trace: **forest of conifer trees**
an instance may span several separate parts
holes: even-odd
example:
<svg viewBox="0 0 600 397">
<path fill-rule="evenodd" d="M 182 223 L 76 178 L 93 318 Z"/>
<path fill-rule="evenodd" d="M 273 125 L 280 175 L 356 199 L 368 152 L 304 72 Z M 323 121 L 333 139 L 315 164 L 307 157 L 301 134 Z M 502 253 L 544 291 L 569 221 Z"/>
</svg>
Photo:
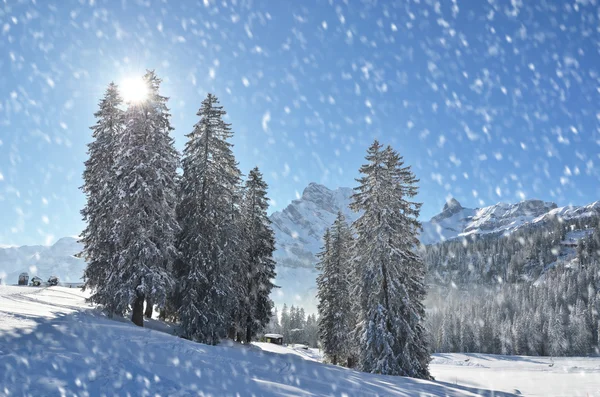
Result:
<svg viewBox="0 0 600 397">
<path fill-rule="evenodd" d="M 428 322 L 433 350 L 437 352 L 472 352 L 504 354 L 559 356 L 571 356 L 598 353 L 600 348 L 600 220 L 596 215 L 568 221 L 553 219 L 543 224 L 517 231 L 507 236 L 493 236 L 463 241 L 453 241 L 426 247 L 424 256 L 428 265 L 430 282 Z M 577 233 L 583 237 L 575 243 L 564 244 L 569 233 Z"/>
<path fill-rule="evenodd" d="M 142 77 L 149 94 L 143 101 L 127 103 L 125 111 L 116 85 L 111 84 L 101 102 L 85 169 L 83 190 L 88 200 L 82 214 L 88 225 L 83 233 L 84 256 L 89 264 L 85 272 L 85 287 L 93 292 L 88 301 L 101 305 L 110 316 L 130 314 L 133 323 L 140 326 L 158 309 L 161 318 L 177 322 L 179 336 L 207 344 L 218 344 L 223 337 L 247 343 L 266 330 L 280 331 L 288 343 L 320 344 L 331 362 L 355 366 L 366 372 L 428 378 L 429 350 L 424 326 L 425 266 L 414 248 L 417 244 L 419 204 L 409 200 L 417 194 L 417 178 L 394 150 L 375 141 L 368 151 L 351 207 L 362 214 L 350 229 L 341 213 L 328 234 L 318 267 L 323 272 L 319 279 L 319 320 L 313 313 L 307 317 L 302 309 L 284 307 L 279 320 L 269 296 L 275 276 L 274 235 L 267 214 L 268 207 L 267 186 L 259 169 L 251 169 L 244 184 L 230 142 L 234 129 L 222 119 L 226 113 L 215 96 L 209 93 L 197 113 L 199 120 L 188 135 L 182 156 L 175 150 L 167 98 L 160 95 L 160 80 L 152 70 Z"/>
<path fill-rule="evenodd" d="M 226 113 L 215 96 L 209 93 L 197 113 L 199 120 L 190 133 L 181 159 L 174 146 L 167 98 L 160 95 L 161 79 L 149 70 L 142 79 L 149 96 L 140 101 L 127 103 L 125 110 L 116 84 L 110 84 L 96 114 L 97 122 L 92 128 L 94 139 L 89 145 L 82 189 L 88 199 L 82 213 L 87 226 L 82 235 L 83 253 L 88 265 L 85 271 L 85 288 L 92 291 L 89 301 L 101 305 L 110 316 L 130 314 L 133 324 L 144 326 L 144 316 L 151 317 L 156 309 L 163 318 L 178 322 L 180 336 L 205 343 L 216 344 L 225 337 L 248 342 L 269 323 L 273 304 L 269 297 L 275 276 L 274 237 L 267 214 L 268 203 L 267 186 L 259 169 L 251 169 L 244 184 L 230 142 L 233 132 L 231 126 L 222 120 Z"/>
</svg>

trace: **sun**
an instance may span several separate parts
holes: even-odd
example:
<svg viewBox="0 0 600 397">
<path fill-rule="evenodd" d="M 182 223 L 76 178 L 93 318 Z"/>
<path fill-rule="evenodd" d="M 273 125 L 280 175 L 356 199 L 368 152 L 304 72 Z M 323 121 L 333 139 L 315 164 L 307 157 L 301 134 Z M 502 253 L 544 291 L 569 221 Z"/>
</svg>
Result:
<svg viewBox="0 0 600 397">
<path fill-rule="evenodd" d="M 131 77 L 123 80 L 120 86 L 121 95 L 126 103 L 139 103 L 145 101 L 148 97 L 148 88 L 146 82 L 140 77 Z"/>
</svg>

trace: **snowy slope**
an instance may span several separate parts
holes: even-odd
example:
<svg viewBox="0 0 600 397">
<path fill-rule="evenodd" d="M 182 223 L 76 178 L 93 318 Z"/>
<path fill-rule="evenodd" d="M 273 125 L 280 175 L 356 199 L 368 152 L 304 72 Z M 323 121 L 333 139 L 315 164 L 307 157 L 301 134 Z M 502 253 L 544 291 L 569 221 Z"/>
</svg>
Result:
<svg viewBox="0 0 600 397">
<path fill-rule="evenodd" d="M 596 216 L 600 213 L 600 200 L 595 202 L 584 206 L 567 206 L 554 209 L 540 216 L 533 221 L 536 222 L 543 222 L 551 218 L 572 219 L 585 218 L 589 217 Z"/>
<path fill-rule="evenodd" d="M 5 284 L 16 284 L 18 280 L 18 275 L 22 272 L 28 272 L 30 278 L 35 275 L 40 276 L 43 280 L 47 280 L 51 275 L 56 275 L 61 281 L 80 282 L 85 266 L 85 260 L 73 256 L 82 251 L 82 245 L 78 242 L 76 238 L 69 237 L 65 237 L 60 239 L 54 244 L 50 246 L 29 246 L 0 248 L 0 277 Z"/>
<path fill-rule="evenodd" d="M 568 268 L 576 268 L 579 264 L 579 259 L 577 256 L 577 249 L 573 245 L 579 244 L 579 241 L 587 237 L 593 233 L 595 229 L 591 228 L 590 229 L 578 230 L 574 230 L 567 233 L 564 240 L 560 242 L 560 248 L 555 261 L 547 264 L 545 264 L 544 271 L 539 278 L 534 281 L 535 286 L 541 285 L 545 282 L 546 276 L 545 271 L 554 267 L 560 266 L 564 266 Z"/>
<path fill-rule="evenodd" d="M 0 396 L 16 395 L 37 396 L 109 395 L 162 396 L 351 396 L 490 396 L 502 397 L 513 394 L 487 391 L 483 386 L 466 386 L 396 377 L 367 374 L 320 363 L 291 349 L 260 344 L 253 346 L 234 345 L 213 347 L 184 340 L 168 334 L 104 318 L 84 303 L 84 297 L 78 289 L 55 287 L 45 289 L 0 286 Z"/>
</svg>

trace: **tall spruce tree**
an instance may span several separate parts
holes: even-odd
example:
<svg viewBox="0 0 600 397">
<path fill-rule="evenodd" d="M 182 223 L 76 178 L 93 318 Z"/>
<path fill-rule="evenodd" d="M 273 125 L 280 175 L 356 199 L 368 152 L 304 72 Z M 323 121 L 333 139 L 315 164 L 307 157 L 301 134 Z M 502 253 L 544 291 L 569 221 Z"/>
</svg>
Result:
<svg viewBox="0 0 600 397">
<path fill-rule="evenodd" d="M 120 108 L 122 101 L 117 87 L 114 83 L 110 83 L 95 115 L 97 122 L 92 128 L 93 141 L 88 145 L 89 158 L 85 163 L 85 169 L 83 175 L 84 183 L 82 189 L 86 196 L 86 206 L 81 212 L 83 218 L 87 225 L 82 233 L 81 240 L 84 246 L 83 253 L 87 263 L 84 273 L 84 288 L 92 291 L 89 301 L 103 305 L 108 314 L 112 316 L 116 309 L 114 305 L 112 293 L 104 281 L 110 273 L 114 258 L 115 244 L 112 234 L 112 229 L 114 221 L 115 177 L 113 170 L 118 149 L 117 143 L 124 128 L 124 114 Z"/>
<path fill-rule="evenodd" d="M 416 179 L 409 166 L 404 166 L 403 160 L 391 147 L 383 148 L 376 140 L 368 150 L 366 158 L 369 163 L 359 168 L 363 176 L 357 180 L 360 185 L 356 188 L 351 208 L 362 214 L 353 225 L 356 236 L 354 266 L 359 282 L 361 312 L 360 355 L 359 359 L 361 369 L 366 372 L 431 379 L 428 368 L 430 357 L 423 323 L 425 315 L 423 300 L 425 296 L 424 271 L 423 260 L 414 252 L 419 243 L 417 237 L 420 224 L 417 220 L 420 204 L 410 201 L 417 193 Z"/>
<path fill-rule="evenodd" d="M 241 308 L 243 308 L 242 323 L 245 332 L 244 341 L 248 344 L 260 329 L 265 327 L 269 322 L 273 305 L 269 295 L 274 286 L 272 282 L 276 275 L 273 254 L 275 247 L 275 238 L 267 213 L 269 202 L 267 195 L 267 185 L 257 167 L 250 171 L 245 185 L 243 202 L 242 203 L 243 241 L 245 249 L 245 269 L 237 277 L 243 279 L 244 297 Z"/>
<path fill-rule="evenodd" d="M 115 164 L 116 184 L 116 198 L 113 234 L 117 242 L 115 261 L 111 273 L 105 281 L 113 295 L 119 311 L 125 311 L 130 305 L 132 309 L 132 320 L 136 325 L 143 326 L 144 301 L 148 300 L 162 307 L 172 286 L 172 264 L 176 254 L 174 243 L 175 236 L 179 229 L 175 215 L 176 195 L 176 171 L 178 164 L 178 154 L 174 147 L 170 132 L 169 111 L 166 105 L 168 98 L 159 95 L 160 80 L 153 71 L 147 71 L 143 78 L 148 90 L 148 98 L 137 103 L 130 103 L 125 115 L 126 123 L 125 130 L 118 141 L 120 152 Z"/>
<path fill-rule="evenodd" d="M 181 229 L 176 242 L 181 254 L 174 269 L 179 285 L 173 299 L 181 324 L 181 332 L 184 337 L 210 344 L 217 344 L 226 334 L 231 320 L 232 304 L 236 303 L 236 296 L 244 291 L 235 291 L 233 287 L 239 270 L 234 267 L 240 260 L 239 222 L 235 221 L 241 175 L 234 157 L 229 140 L 233 134 L 229 125 L 222 120 L 226 113 L 214 95 L 208 94 L 197 114 L 201 118 L 189 135 L 183 154 L 183 174 L 180 181 L 180 202 L 177 208 L 177 214 Z"/>
<path fill-rule="evenodd" d="M 327 229 L 324 238 L 324 249 L 319 255 L 320 261 L 316 267 L 321 271 L 317 278 L 319 322 L 319 334 L 323 350 L 327 359 L 334 364 L 340 363 L 350 358 L 350 334 L 354 325 L 350 291 L 350 264 L 351 258 L 352 236 L 350 229 L 342 213 L 338 212 L 336 219 L 331 229 Z"/>
</svg>

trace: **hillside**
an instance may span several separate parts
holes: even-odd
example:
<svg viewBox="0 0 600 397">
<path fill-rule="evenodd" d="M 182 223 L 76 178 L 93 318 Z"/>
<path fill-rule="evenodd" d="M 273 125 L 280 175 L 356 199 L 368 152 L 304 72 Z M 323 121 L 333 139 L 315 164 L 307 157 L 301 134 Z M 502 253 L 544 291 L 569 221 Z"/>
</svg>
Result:
<svg viewBox="0 0 600 397">
<path fill-rule="evenodd" d="M 37 396 L 76 395 L 99 396 L 103 395 L 236 396 L 327 396 L 445 396 L 449 397 L 508 396 L 513 394 L 487 390 L 482 386 L 467 386 L 441 382 L 433 382 L 400 377 L 366 374 L 340 367 L 326 365 L 286 347 L 262 344 L 247 346 L 240 345 L 210 346 L 196 343 L 175 337 L 167 333 L 134 326 L 127 321 L 109 320 L 84 303 L 84 297 L 80 291 L 61 287 L 39 288 L 0 286 L 0 359 L 3 369 L 0 373 L 0 395 L 33 395 Z M 147 326 L 169 331 L 168 325 L 152 321 Z M 455 369 L 461 372 L 464 367 L 460 366 Z"/>
<path fill-rule="evenodd" d="M 435 216 L 429 221 L 423 223 L 423 229 L 420 238 L 422 244 L 429 245 L 461 237 L 479 234 L 493 234 L 511 232 L 532 222 L 538 221 L 553 210 L 557 209 L 557 204 L 538 200 L 528 200 L 513 204 L 501 203 L 486 207 L 473 209 L 463 208 L 457 200 L 451 199 L 444 206 L 441 213 Z"/>
</svg>

